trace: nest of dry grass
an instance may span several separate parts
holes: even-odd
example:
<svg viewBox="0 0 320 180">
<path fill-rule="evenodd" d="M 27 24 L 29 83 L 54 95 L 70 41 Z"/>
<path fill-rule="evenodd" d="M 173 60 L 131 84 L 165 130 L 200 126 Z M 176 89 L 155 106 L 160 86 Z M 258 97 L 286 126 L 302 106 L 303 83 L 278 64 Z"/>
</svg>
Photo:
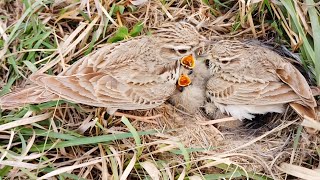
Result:
<svg viewBox="0 0 320 180">
<path fill-rule="evenodd" d="M 247 178 L 256 179 L 289 179 L 295 176 L 307 179 L 318 177 L 319 163 L 319 135 L 311 135 L 305 132 L 298 117 L 289 108 L 285 114 L 263 117 L 258 121 L 267 120 L 259 126 L 249 127 L 234 121 L 226 122 L 206 121 L 202 115 L 191 116 L 167 103 L 155 109 L 146 111 L 123 111 L 115 117 L 105 117 L 104 108 L 96 108 L 61 102 L 50 102 L 41 105 L 29 106 L 20 110 L 0 112 L 0 136 L 1 140 L 0 155 L 0 176 L 7 179 L 66 179 L 182 179 L 186 178 L 193 179 Z M 141 33 L 146 34 L 149 28 L 168 21 L 186 20 L 194 24 L 204 36 L 212 38 L 252 38 L 270 42 L 276 42 L 289 46 L 295 50 L 302 46 L 294 31 L 288 31 L 290 21 L 282 14 L 283 6 L 276 2 L 256 1 L 252 2 L 230 1 L 222 4 L 217 1 L 148 1 L 139 5 L 140 1 L 88 1 L 59 0 L 40 3 L 36 1 L 26 2 L 5 0 L 0 2 L 0 14 L 6 18 L 0 18 L 1 49 L 0 54 L 1 61 L 0 77 L 1 95 L 12 89 L 25 87 L 28 83 L 27 76 L 37 69 L 55 74 L 60 72 L 82 56 L 103 43 L 115 34 L 120 25 L 131 28 L 138 22 L 143 22 L 144 28 Z M 127 118 L 119 118 L 124 114 Z"/>
</svg>

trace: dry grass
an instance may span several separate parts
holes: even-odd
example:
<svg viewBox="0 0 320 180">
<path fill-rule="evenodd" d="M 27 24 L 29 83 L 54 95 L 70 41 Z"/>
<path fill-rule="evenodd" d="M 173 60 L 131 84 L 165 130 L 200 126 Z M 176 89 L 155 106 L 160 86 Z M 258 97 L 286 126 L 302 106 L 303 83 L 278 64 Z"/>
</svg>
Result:
<svg viewBox="0 0 320 180">
<path fill-rule="evenodd" d="M 199 115 L 192 117 L 167 104 L 149 111 L 129 111 L 123 112 L 131 120 L 118 116 L 112 118 L 104 117 L 104 109 L 83 106 L 60 101 L 28 106 L 20 110 L 0 112 L 0 177 L 4 179 L 157 179 L 242 179 L 246 178 L 257 179 L 290 179 L 294 176 L 307 179 L 319 179 L 319 135 L 308 135 L 300 124 L 301 120 L 289 110 L 283 115 L 276 116 L 261 128 L 254 130 L 241 126 L 233 121 L 215 124 L 216 122 L 203 123 L 204 119 Z M 3 0 L 0 3 L 0 83 L 1 89 L 0 96 L 16 88 L 22 88 L 28 84 L 27 76 L 38 70 L 52 74 L 59 73 L 70 64 L 104 43 L 123 25 L 131 29 L 137 22 L 143 22 L 144 26 L 142 34 L 148 33 L 148 28 L 169 21 L 188 20 L 197 26 L 202 34 L 211 38 L 256 38 L 269 42 L 277 42 L 289 46 L 294 50 L 301 50 L 304 66 L 310 68 L 310 81 L 314 76 L 319 85 L 318 57 L 320 52 L 316 40 L 318 26 L 313 16 L 320 11 L 313 6 L 308 10 L 305 3 L 287 1 L 273 2 L 258 0 L 245 2 L 245 0 L 220 2 L 216 1 L 157 1 L 153 0 L 141 5 L 131 5 L 140 1 L 61 0 L 51 1 L 25 1 Z M 311 0 L 305 2 L 312 6 Z M 292 17 L 292 11 L 298 15 Z"/>
</svg>

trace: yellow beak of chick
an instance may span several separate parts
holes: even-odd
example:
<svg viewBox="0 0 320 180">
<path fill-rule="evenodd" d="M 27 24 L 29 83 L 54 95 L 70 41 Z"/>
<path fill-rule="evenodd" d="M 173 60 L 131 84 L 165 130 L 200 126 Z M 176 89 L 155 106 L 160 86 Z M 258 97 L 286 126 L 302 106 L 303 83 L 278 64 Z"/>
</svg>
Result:
<svg viewBox="0 0 320 180">
<path fill-rule="evenodd" d="M 185 87 L 191 84 L 191 79 L 186 75 L 182 74 L 182 76 L 181 74 L 178 80 L 178 86 L 183 87 Z"/>
<path fill-rule="evenodd" d="M 191 80 L 188 75 L 184 74 L 181 74 L 178 80 L 177 86 L 178 84 L 178 89 L 181 91 L 183 91 L 183 88 L 189 86 L 191 84 Z M 182 66 L 184 66 L 186 68 L 191 70 L 192 69 L 195 67 L 195 60 L 191 53 L 190 55 L 183 57 L 180 62 Z"/>
<path fill-rule="evenodd" d="M 181 62 L 181 65 L 188 69 L 193 69 L 195 66 L 195 59 L 191 53 L 190 55 L 183 57 L 180 62 Z"/>
</svg>

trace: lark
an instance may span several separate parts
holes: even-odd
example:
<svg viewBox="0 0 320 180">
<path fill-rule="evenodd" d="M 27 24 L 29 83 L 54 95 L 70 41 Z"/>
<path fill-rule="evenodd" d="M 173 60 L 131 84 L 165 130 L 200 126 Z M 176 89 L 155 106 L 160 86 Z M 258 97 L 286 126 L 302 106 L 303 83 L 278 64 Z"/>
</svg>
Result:
<svg viewBox="0 0 320 180">
<path fill-rule="evenodd" d="M 0 98 L 0 104 L 3 109 L 8 108 L 20 107 L 26 104 L 36 104 L 58 99 L 62 99 L 76 103 L 99 107 L 107 107 L 108 114 L 113 114 L 117 109 L 126 110 L 149 109 L 159 106 L 164 102 L 175 92 L 177 83 L 183 86 L 188 85 L 190 80 L 187 75 L 180 73 L 181 68 L 193 68 L 194 56 L 194 52 L 206 39 L 200 35 L 193 25 L 185 22 L 176 22 L 172 23 L 167 23 L 159 27 L 153 29 L 152 35 L 147 35 L 134 38 L 111 44 L 108 44 L 83 57 L 56 76 L 52 75 L 36 73 L 29 78 L 32 82 L 32 86 L 19 92 L 10 93 Z"/>
<path fill-rule="evenodd" d="M 208 114 L 213 113 L 216 108 L 240 120 L 245 119 L 251 119 L 255 117 L 255 114 L 263 114 L 270 112 L 282 113 L 284 110 L 284 105 L 289 104 L 303 117 L 308 117 L 316 120 L 315 109 L 317 105 L 311 89 L 303 75 L 291 64 L 287 58 L 281 56 L 268 48 L 235 40 L 221 40 L 212 43 L 206 62 L 207 66 L 210 70 L 211 76 L 206 85 L 206 100 L 205 109 Z"/>
</svg>

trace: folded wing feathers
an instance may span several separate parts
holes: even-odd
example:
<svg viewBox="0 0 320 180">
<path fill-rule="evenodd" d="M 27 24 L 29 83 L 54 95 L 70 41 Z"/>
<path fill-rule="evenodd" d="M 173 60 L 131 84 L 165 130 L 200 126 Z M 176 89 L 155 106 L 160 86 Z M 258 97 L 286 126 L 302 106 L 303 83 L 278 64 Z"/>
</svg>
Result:
<svg viewBox="0 0 320 180">
<path fill-rule="evenodd" d="M 283 67 L 285 68 L 281 69 L 278 69 L 276 70 L 277 74 L 282 81 L 291 87 L 294 92 L 299 96 L 300 96 L 302 101 L 306 103 L 305 104 L 311 108 L 312 108 L 316 107 L 316 103 L 314 97 L 313 97 L 311 89 L 307 82 L 300 72 L 292 65 L 288 63 Z"/>
<path fill-rule="evenodd" d="M 61 99 L 60 98 L 59 96 L 48 91 L 42 87 L 38 86 L 33 86 L 35 87 L 30 87 L 19 91 L 13 92 L 2 97 L 0 97 L 0 108 L 3 109 L 8 109 L 21 107 L 27 104 L 40 103 Z"/>
</svg>

